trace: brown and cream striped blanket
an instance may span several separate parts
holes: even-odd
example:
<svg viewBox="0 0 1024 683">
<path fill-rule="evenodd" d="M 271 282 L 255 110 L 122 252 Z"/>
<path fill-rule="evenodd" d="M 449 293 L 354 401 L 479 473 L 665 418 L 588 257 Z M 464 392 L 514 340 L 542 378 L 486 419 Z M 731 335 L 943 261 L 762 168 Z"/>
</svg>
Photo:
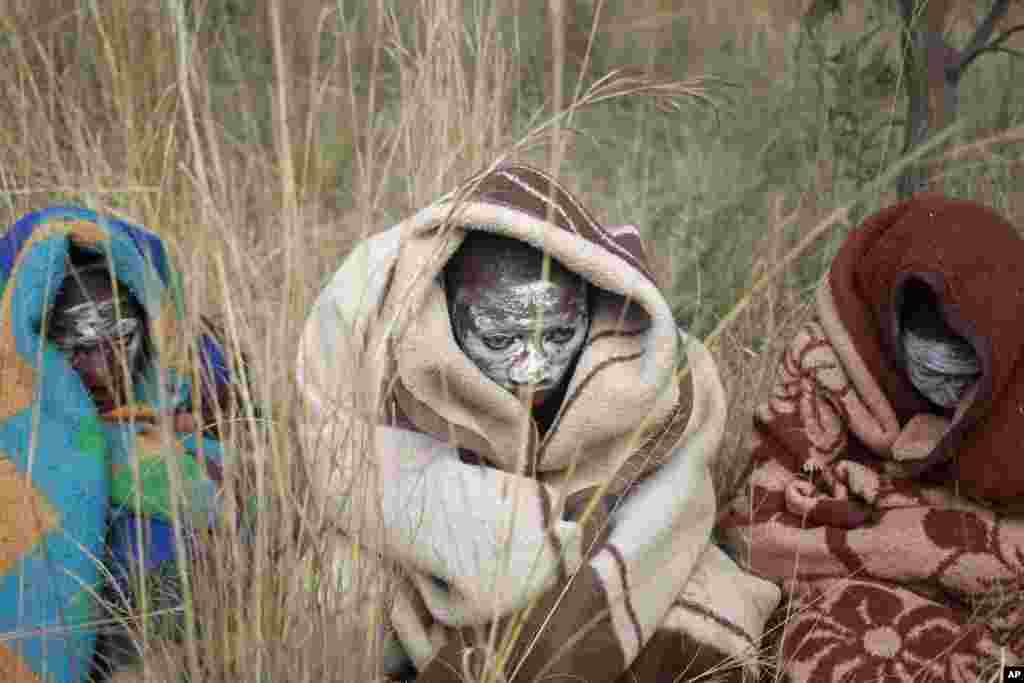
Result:
<svg viewBox="0 0 1024 683">
<path fill-rule="evenodd" d="M 299 362 L 299 377 L 310 407 L 309 451 L 327 500 L 345 503 L 340 522 L 353 540 L 380 553 L 403 577 L 388 616 L 397 640 L 424 682 L 477 680 L 487 658 L 478 655 L 490 643 L 515 642 L 498 657 L 507 680 L 648 681 L 686 680 L 713 671 L 733 681 L 758 670 L 758 645 L 763 626 L 779 599 L 778 588 L 745 572 L 710 541 L 716 503 L 708 466 L 718 454 L 725 421 L 725 396 L 714 364 L 705 347 L 679 330 L 648 269 L 638 231 L 634 227 L 604 228 L 566 191 L 546 174 L 522 165 L 504 164 L 489 170 L 392 229 L 365 241 L 352 253 L 319 298 L 306 325 Z M 455 344 L 440 273 L 469 230 L 485 230 L 522 240 L 547 253 L 594 285 L 591 330 L 553 425 L 542 435 L 524 405 L 481 373 Z M 691 376 L 681 385 L 677 373 L 688 362 Z"/>
<path fill-rule="evenodd" d="M 782 356 L 774 389 L 757 408 L 751 441 L 752 469 L 742 493 L 721 519 L 721 532 L 744 566 L 784 587 L 788 597 L 771 638 L 781 642 L 778 665 L 790 681 L 824 683 L 999 680 L 1000 667 L 1024 659 L 1024 515 L 1019 504 L 1024 494 L 1024 369 L 1021 365 L 1024 338 L 1024 243 L 1012 226 L 987 207 L 928 194 L 877 213 L 849 236 L 817 293 L 816 316 L 805 325 Z M 910 282 L 930 288 L 951 327 L 974 346 L 981 361 L 982 376 L 948 415 L 932 409 L 906 378 L 898 337 L 897 310 Z"/>
</svg>

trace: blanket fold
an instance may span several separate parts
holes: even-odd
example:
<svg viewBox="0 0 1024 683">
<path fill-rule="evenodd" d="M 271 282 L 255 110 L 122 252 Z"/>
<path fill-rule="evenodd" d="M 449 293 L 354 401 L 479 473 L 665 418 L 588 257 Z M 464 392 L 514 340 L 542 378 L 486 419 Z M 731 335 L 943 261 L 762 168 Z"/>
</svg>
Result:
<svg viewBox="0 0 1024 683">
<path fill-rule="evenodd" d="M 786 588 L 789 599 L 777 665 L 794 681 L 975 681 L 998 675 L 1001 662 L 1019 663 L 1024 653 L 1024 517 L 1011 504 L 1024 493 L 1024 461 L 1017 455 L 1024 432 L 1019 354 L 1024 345 L 1020 306 L 1024 303 L 1024 242 L 1012 226 L 991 210 L 971 202 L 925 194 L 875 214 L 847 238 L 818 291 L 815 312 L 784 352 L 772 392 L 757 408 L 749 446 L 752 469 L 739 497 L 719 520 L 723 537 L 744 566 Z M 932 406 L 909 382 L 899 339 L 901 306 L 911 287 L 929 289 L 951 328 L 972 344 L 981 362 L 981 376 L 953 409 Z"/>
<path fill-rule="evenodd" d="M 343 524 L 352 537 L 400 560 L 415 589 L 400 592 L 392 617 L 394 627 L 425 682 L 453 680 L 479 664 L 472 652 L 486 644 L 488 629 L 521 629 L 504 671 L 526 682 L 556 674 L 594 681 L 630 680 L 640 670 L 649 681 L 710 668 L 756 671 L 760 629 L 779 598 L 777 588 L 742 571 L 709 543 L 716 507 L 709 469 L 723 438 L 726 399 L 713 361 L 704 346 L 678 329 L 668 305 L 651 277 L 636 227 L 603 227 L 558 183 L 539 170 L 506 163 L 467 181 L 461 188 L 388 231 L 367 240 L 352 253 L 319 298 L 304 333 L 298 373 L 311 410 L 310 449 L 327 492 L 370 491 L 360 513 Z M 482 230 L 525 241 L 592 284 L 591 329 L 552 425 L 542 435 L 524 404 L 486 377 L 458 347 L 452 329 L 441 273 L 470 230 Z M 404 433 L 416 432 L 431 443 L 412 448 Z M 576 516 L 593 494 L 595 514 Z M 684 385 L 676 378 L 687 363 L 691 372 Z M 726 595 L 711 587 L 729 584 L 736 589 Z"/>
<path fill-rule="evenodd" d="M 157 427 L 160 417 L 186 406 L 192 399 L 183 344 L 178 332 L 183 313 L 180 287 L 161 241 L 155 235 L 124 221 L 71 207 L 48 209 L 23 216 L 0 240 L 0 387 L 0 585 L 0 678 L 15 683 L 77 683 L 88 679 L 96 638 L 95 620 L 101 615 L 96 596 L 105 580 L 115 579 L 130 594 L 134 570 L 150 571 L 176 558 L 171 530 L 171 476 L 180 476 L 186 495 L 180 502 L 186 521 L 207 526 L 216 515 L 216 478 L 221 456 L 218 442 L 189 433 L 165 438 Z M 134 404 L 102 416 L 64 354 L 45 336 L 47 317 L 65 272 L 70 247 L 106 255 L 118 280 L 131 291 L 147 313 L 151 338 L 162 352 L 134 387 Z"/>
</svg>

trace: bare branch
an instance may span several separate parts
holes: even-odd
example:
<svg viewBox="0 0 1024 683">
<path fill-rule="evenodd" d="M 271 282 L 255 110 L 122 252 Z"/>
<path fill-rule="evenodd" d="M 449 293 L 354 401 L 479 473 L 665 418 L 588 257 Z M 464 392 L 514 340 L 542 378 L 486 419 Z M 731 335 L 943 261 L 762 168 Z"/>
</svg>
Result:
<svg viewBox="0 0 1024 683">
<path fill-rule="evenodd" d="M 1024 58 L 1024 51 L 1001 47 L 994 47 L 990 46 L 985 48 L 984 48 L 977 53 L 976 57 L 989 53 L 1004 53 L 1019 58 Z"/>
<path fill-rule="evenodd" d="M 898 0 L 897 4 L 904 23 L 907 28 L 909 28 L 914 16 L 914 0 Z"/>
<path fill-rule="evenodd" d="M 990 10 L 975 32 L 968 44 L 962 52 L 960 58 L 957 63 L 947 69 L 947 77 L 955 82 L 959 80 L 967 66 L 988 46 L 996 25 L 1005 15 L 1008 11 L 1010 0 L 995 0 Z M 1005 40 L 1004 35 L 999 38 Z"/>
<path fill-rule="evenodd" d="M 958 70 L 957 79 L 961 75 L 966 68 L 978 57 L 986 53 L 993 52 L 1002 52 L 1017 56 L 1022 54 L 1018 51 L 1013 49 L 1001 47 L 1011 35 L 1017 32 L 1024 31 L 1024 24 L 1013 27 L 1002 33 L 989 44 L 976 51 L 968 57 L 961 60 L 962 66 L 958 65 Z"/>
<path fill-rule="evenodd" d="M 998 47 L 1005 43 L 1012 34 L 1019 32 L 1024 31 L 1024 24 L 1020 24 L 1010 28 L 1002 33 L 988 45 L 991 47 Z"/>
<path fill-rule="evenodd" d="M 974 35 L 964 51 L 966 53 L 970 53 L 979 49 L 987 45 L 998 21 L 1002 19 L 1008 11 L 1009 5 L 1009 0 L 995 0 L 991 9 L 988 14 L 978 27 Z"/>
</svg>

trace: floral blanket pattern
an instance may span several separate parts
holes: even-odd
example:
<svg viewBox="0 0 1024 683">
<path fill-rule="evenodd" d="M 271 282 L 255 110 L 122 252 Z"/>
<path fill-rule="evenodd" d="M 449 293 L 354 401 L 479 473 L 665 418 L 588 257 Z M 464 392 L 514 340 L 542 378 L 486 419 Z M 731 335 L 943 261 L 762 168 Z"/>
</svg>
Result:
<svg viewBox="0 0 1024 683">
<path fill-rule="evenodd" d="M 1024 522 L 958 499 L 944 488 L 920 486 L 888 476 L 877 461 L 850 458 L 850 417 L 866 419 L 869 414 L 818 322 L 810 322 L 783 357 L 774 393 L 757 411 L 753 469 L 746 492 L 723 519 L 724 534 L 751 571 L 790 584 L 794 594 L 781 652 L 785 670 L 798 681 L 875 681 L 882 673 L 896 681 L 973 681 L 994 670 L 1002 653 L 1012 662 L 1024 653 Z M 802 442 L 804 458 L 789 450 Z"/>
<path fill-rule="evenodd" d="M 941 469 L 909 474 L 907 464 L 930 457 L 968 410 L 979 408 L 970 396 L 950 416 L 935 415 L 909 410 L 863 337 L 849 326 L 851 294 L 839 272 L 859 254 L 858 267 L 871 262 L 863 254 L 846 248 L 818 292 L 816 316 L 802 327 L 781 358 L 772 392 L 756 409 L 750 441 L 751 467 L 741 493 L 719 520 L 719 532 L 742 566 L 784 587 L 788 599 L 776 615 L 777 666 L 790 681 L 849 683 L 884 681 L 976 681 L 998 676 L 1001 666 L 1024 661 L 1024 516 L 1011 500 L 985 501 L 963 493 L 971 484 L 960 456 L 960 478 L 947 478 Z M 854 242 L 871 229 L 883 234 L 916 210 L 912 204 L 851 236 Z M 976 428 L 966 429 L 961 446 L 964 456 L 984 457 Z M 958 204 L 956 210 L 971 210 L 981 228 L 974 237 L 984 241 L 987 213 Z M 919 202 L 932 217 L 947 206 L 946 201 L 929 198 Z M 1004 447 L 1018 448 L 1023 431 Z M 889 254 L 889 264 L 898 269 L 901 260 Z"/>
</svg>

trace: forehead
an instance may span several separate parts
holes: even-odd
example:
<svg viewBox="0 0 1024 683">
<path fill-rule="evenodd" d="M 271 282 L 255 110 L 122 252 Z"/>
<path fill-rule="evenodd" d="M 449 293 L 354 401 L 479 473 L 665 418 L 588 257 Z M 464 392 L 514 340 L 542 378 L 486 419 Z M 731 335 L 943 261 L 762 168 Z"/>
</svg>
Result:
<svg viewBox="0 0 1024 683">
<path fill-rule="evenodd" d="M 478 293 L 471 300 L 456 298 L 454 315 L 458 323 L 481 333 L 499 331 L 511 333 L 566 326 L 570 327 L 585 326 L 587 317 L 586 289 L 561 283 L 534 281 L 520 284 L 501 290 L 489 289 Z"/>
<path fill-rule="evenodd" d="M 508 313 L 528 313 L 534 310 L 553 312 L 578 313 L 585 312 L 586 302 L 586 283 L 580 278 L 560 269 L 553 269 L 547 279 L 540 274 L 530 274 L 497 267 L 486 277 L 465 279 L 458 283 L 453 297 L 457 305 Z"/>
<path fill-rule="evenodd" d="M 529 246 L 508 238 L 497 238 L 492 235 L 471 240 L 458 252 L 449 265 L 449 281 L 459 295 L 471 297 L 478 293 L 494 292 L 540 281 L 546 281 L 567 287 L 585 288 L 585 284 L 581 277 L 569 271 L 556 260 Z"/>
<path fill-rule="evenodd" d="M 512 278 L 517 280 L 546 278 L 556 280 L 575 277 L 557 261 L 532 245 L 517 239 L 480 230 L 470 230 L 446 267 L 446 277 L 455 283 L 476 286 L 495 286 Z"/>
</svg>

